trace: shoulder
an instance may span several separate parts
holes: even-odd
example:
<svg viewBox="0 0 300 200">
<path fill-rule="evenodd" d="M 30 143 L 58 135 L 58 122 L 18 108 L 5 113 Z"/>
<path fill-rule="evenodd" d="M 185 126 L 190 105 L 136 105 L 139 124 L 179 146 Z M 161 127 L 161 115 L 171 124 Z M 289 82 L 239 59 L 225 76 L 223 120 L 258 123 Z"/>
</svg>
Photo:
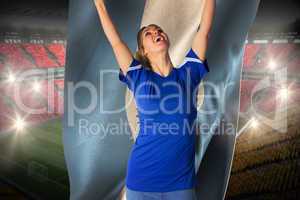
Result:
<svg viewBox="0 0 300 200">
<path fill-rule="evenodd" d="M 128 75 L 136 73 L 143 69 L 143 67 L 141 63 L 136 59 L 133 56 L 133 58 L 125 74 L 121 68 L 120 69 L 120 75 L 123 76 L 128 76 Z"/>
<path fill-rule="evenodd" d="M 198 63 L 202 64 L 205 62 L 200 59 L 199 58 L 192 48 L 190 48 L 187 52 L 183 60 L 180 65 L 178 65 L 177 69 L 185 68 L 185 67 L 190 65 L 190 64 L 194 65 L 192 64 L 200 64 Z"/>
<path fill-rule="evenodd" d="M 200 59 L 198 55 L 196 53 L 192 48 L 190 48 L 187 53 L 185 57 L 185 61 L 187 62 L 191 62 L 204 63 L 204 61 Z"/>
<path fill-rule="evenodd" d="M 127 72 L 137 70 L 142 70 L 143 68 L 142 64 L 141 63 L 141 62 L 134 58 L 133 58 Z"/>
</svg>

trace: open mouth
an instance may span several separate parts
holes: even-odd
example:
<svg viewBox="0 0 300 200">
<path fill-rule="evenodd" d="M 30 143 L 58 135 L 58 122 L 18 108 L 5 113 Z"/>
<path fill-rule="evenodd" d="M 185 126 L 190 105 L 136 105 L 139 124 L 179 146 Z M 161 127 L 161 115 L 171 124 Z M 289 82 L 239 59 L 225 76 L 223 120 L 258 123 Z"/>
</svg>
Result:
<svg viewBox="0 0 300 200">
<path fill-rule="evenodd" d="M 155 38 L 155 43 L 157 43 L 161 41 L 164 41 L 164 38 L 161 36 L 159 36 Z"/>
</svg>

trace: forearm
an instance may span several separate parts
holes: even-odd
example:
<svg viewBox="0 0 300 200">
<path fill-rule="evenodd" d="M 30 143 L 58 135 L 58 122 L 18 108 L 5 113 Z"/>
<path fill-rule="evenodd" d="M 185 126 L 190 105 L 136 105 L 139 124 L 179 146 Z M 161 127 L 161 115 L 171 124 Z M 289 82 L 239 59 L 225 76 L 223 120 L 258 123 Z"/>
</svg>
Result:
<svg viewBox="0 0 300 200">
<path fill-rule="evenodd" d="M 99 1 L 95 0 L 95 5 L 100 19 L 101 25 L 102 23 L 103 30 L 111 45 L 113 46 L 117 45 L 122 42 L 122 41 L 119 34 L 110 17 L 107 11 L 105 4 L 102 0 Z"/>
<path fill-rule="evenodd" d="M 103 1 L 105 0 L 94 0 L 96 8 L 98 12 L 101 23 L 106 36 L 108 39 L 112 47 L 118 63 L 123 72 L 127 72 L 129 66 L 132 61 L 133 57 L 131 52 L 127 45 L 121 39 L 106 9 L 104 2 Z"/>
<path fill-rule="evenodd" d="M 215 5 L 215 0 L 203 0 L 204 2 L 204 8 L 202 12 L 202 16 L 200 24 L 200 27 L 199 27 L 193 42 L 192 47 L 195 51 L 199 58 L 204 61 L 206 58 L 206 50 L 207 52 L 209 33 L 210 33 L 214 15 Z"/>
<path fill-rule="evenodd" d="M 198 31 L 202 36 L 208 36 L 211 30 L 211 28 L 213 20 L 215 8 L 215 0 L 204 0 L 205 2 L 205 3 L 201 20 L 200 25 L 200 27 Z"/>
</svg>

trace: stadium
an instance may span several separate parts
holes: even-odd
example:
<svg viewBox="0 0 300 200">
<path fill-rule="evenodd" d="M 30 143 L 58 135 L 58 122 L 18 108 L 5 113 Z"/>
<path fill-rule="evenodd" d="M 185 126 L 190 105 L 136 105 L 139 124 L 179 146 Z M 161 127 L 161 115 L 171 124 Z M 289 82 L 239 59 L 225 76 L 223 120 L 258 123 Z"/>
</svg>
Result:
<svg viewBox="0 0 300 200">
<path fill-rule="evenodd" d="M 64 78 L 66 63 L 68 7 L 68 1 L 46 1 L 42 4 L 38 1 L 28 1 L 24 2 L 4 1 L 0 9 L 0 140 L 0 199 L 69 199 L 69 180 L 64 155 L 62 139 L 62 116 L 64 112 Z M 299 12 L 300 4 L 295 1 L 278 2 L 262 0 L 255 22 L 251 28 L 245 45 L 242 70 L 242 78 L 240 82 L 240 109 L 238 123 L 238 132 L 236 140 L 234 157 L 225 200 L 279 199 L 299 199 L 300 195 L 300 105 L 300 19 Z"/>
</svg>

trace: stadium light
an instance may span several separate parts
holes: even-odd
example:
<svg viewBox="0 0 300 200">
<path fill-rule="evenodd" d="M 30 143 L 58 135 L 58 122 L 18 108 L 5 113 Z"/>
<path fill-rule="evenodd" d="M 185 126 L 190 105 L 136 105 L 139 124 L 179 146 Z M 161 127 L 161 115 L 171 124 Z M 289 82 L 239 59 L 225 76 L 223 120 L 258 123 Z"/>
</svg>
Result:
<svg viewBox="0 0 300 200">
<path fill-rule="evenodd" d="M 276 66 L 276 65 L 275 61 L 271 60 L 270 60 L 268 65 L 270 69 L 274 69 Z"/>
<path fill-rule="evenodd" d="M 278 97 L 282 100 L 287 100 L 289 95 L 289 89 L 285 87 L 282 87 L 278 92 Z"/>
<path fill-rule="evenodd" d="M 16 78 L 14 74 L 13 73 L 9 73 L 7 77 L 7 81 L 10 83 L 11 83 L 15 82 Z"/>
<path fill-rule="evenodd" d="M 26 125 L 26 124 L 25 120 L 18 116 L 17 116 L 15 120 L 15 124 L 14 125 L 15 129 L 19 132 L 19 131 L 23 131 Z"/>
<path fill-rule="evenodd" d="M 40 83 L 36 81 L 34 81 L 32 87 L 32 88 L 35 92 L 39 92 L 41 88 Z"/>
<path fill-rule="evenodd" d="M 258 121 L 254 118 L 252 118 L 251 121 L 250 126 L 253 128 L 257 128 L 258 126 Z"/>
</svg>

